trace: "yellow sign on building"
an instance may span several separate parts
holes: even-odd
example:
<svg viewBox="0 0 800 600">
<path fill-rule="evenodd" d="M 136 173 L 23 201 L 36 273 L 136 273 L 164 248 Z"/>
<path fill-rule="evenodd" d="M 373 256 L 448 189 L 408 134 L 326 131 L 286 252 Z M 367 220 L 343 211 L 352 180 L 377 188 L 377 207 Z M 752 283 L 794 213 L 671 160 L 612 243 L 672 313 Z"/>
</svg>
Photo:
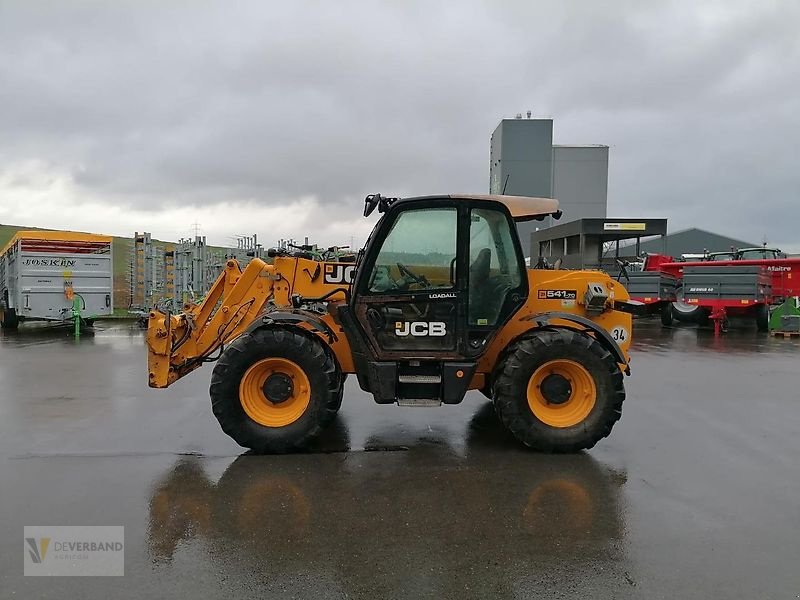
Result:
<svg viewBox="0 0 800 600">
<path fill-rule="evenodd" d="M 607 231 L 646 231 L 646 223 L 640 222 L 609 222 L 604 224 L 603 229 Z"/>
</svg>

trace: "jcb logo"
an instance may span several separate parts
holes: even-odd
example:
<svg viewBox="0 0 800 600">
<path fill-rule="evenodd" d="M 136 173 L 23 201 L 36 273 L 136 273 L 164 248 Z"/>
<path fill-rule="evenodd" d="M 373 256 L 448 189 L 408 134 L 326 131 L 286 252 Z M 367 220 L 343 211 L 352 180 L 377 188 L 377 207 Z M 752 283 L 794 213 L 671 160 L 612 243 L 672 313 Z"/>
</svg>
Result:
<svg viewBox="0 0 800 600">
<path fill-rule="evenodd" d="M 349 264 L 328 263 L 324 265 L 324 283 L 329 284 L 338 284 L 342 283 L 351 284 L 354 277 L 355 265 Z"/>
<path fill-rule="evenodd" d="M 399 321 L 395 323 L 395 335 L 402 337 L 408 336 L 421 337 L 441 337 L 446 335 L 446 322 L 430 322 L 414 321 L 410 322 L 404 321 Z"/>
</svg>

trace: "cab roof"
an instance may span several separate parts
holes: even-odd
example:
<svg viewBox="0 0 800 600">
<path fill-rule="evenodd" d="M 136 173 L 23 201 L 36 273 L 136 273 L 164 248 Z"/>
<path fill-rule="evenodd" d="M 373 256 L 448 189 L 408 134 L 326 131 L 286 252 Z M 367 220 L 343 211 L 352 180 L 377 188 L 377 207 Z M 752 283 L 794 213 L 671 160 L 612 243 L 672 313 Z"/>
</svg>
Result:
<svg viewBox="0 0 800 600">
<path fill-rule="evenodd" d="M 760 247 L 749 247 L 737 248 L 738 252 L 742 252 L 749 251 L 747 252 L 757 251 L 776 252 L 780 253 L 782 252 L 779 248 L 759 246 Z"/>
<path fill-rule="evenodd" d="M 480 200 L 498 202 L 504 204 L 508 209 L 512 217 L 516 221 L 526 221 L 550 215 L 556 215 L 560 218 L 559 204 L 558 200 L 549 198 L 507 195 L 498 195 L 453 194 L 449 197 L 455 199 Z"/>
<path fill-rule="evenodd" d="M 507 208 L 515 221 L 542 220 L 547 216 L 552 215 L 557 219 L 561 217 L 558 200 L 549 198 L 505 195 L 455 194 L 448 195 L 412 197 L 397 199 L 388 199 L 390 205 L 393 200 L 432 200 L 446 198 L 454 200 L 477 200 L 501 203 Z"/>
</svg>

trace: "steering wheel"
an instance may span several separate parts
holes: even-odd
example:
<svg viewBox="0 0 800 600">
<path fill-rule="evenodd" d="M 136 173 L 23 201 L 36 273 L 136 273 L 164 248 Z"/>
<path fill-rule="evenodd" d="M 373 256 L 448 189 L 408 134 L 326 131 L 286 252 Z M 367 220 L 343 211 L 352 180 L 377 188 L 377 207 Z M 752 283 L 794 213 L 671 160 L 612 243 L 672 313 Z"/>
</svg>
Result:
<svg viewBox="0 0 800 600">
<path fill-rule="evenodd" d="M 419 276 L 410 271 L 403 263 L 397 262 L 397 266 L 401 275 L 405 278 L 412 280 L 412 282 L 416 283 L 426 288 L 430 287 L 430 284 L 427 279 L 423 276 Z"/>
</svg>

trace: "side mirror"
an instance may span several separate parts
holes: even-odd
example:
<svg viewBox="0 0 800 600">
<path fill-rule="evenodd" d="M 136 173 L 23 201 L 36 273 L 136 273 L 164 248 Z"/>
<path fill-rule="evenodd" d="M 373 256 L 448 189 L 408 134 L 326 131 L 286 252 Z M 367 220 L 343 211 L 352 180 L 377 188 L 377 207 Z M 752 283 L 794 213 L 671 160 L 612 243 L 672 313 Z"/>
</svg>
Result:
<svg viewBox="0 0 800 600">
<path fill-rule="evenodd" d="M 365 201 L 364 213 L 364 217 L 368 217 L 373 212 L 380 202 L 381 198 L 381 194 L 371 194 L 366 196 Z"/>
</svg>

